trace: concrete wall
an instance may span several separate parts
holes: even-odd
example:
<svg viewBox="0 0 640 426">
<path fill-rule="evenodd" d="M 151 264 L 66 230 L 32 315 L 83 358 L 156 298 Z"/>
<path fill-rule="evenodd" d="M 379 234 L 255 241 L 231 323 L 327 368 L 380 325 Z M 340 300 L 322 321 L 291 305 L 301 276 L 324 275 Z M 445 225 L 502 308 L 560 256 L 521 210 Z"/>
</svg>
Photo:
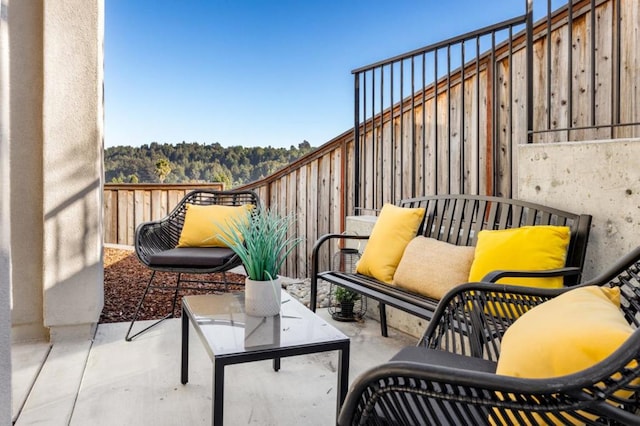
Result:
<svg viewBox="0 0 640 426">
<path fill-rule="evenodd" d="M 103 67 L 103 0 L 77 0 L 49 1 L 35 0 L 26 2 L 13 2 L 9 11 L 10 33 L 12 169 L 11 186 L 13 277 L 12 337 L 14 341 L 49 337 L 53 340 L 70 335 L 80 335 L 90 337 L 103 306 L 102 234 Z"/>
<path fill-rule="evenodd" d="M 584 277 L 588 279 L 603 271 L 617 259 L 640 244 L 640 169 L 637 162 L 640 157 L 640 139 L 624 139 L 626 140 L 576 142 L 566 143 L 521 145 L 518 149 L 519 172 L 518 187 L 519 198 L 579 213 L 591 214 L 593 218 L 584 273 Z"/>
<path fill-rule="evenodd" d="M 11 349 L 10 342 L 11 338 L 10 305 L 11 274 L 10 213 L 10 185 L 5 184 L 10 180 L 10 167 L 9 154 L 10 150 L 9 127 L 9 108 L 8 59 L 8 42 L 7 13 L 8 0 L 0 0 L 0 335 L 0 424 L 5 425 L 11 424 Z"/>
</svg>

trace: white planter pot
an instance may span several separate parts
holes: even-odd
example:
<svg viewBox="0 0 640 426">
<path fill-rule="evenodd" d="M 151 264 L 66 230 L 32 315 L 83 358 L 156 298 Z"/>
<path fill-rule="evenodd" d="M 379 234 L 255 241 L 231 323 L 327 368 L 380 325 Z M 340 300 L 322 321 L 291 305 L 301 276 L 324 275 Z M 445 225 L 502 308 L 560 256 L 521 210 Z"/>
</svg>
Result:
<svg viewBox="0 0 640 426">
<path fill-rule="evenodd" d="M 255 281 L 248 278 L 245 279 L 245 314 L 253 316 L 263 317 L 279 315 L 281 307 L 281 281 L 279 276 L 275 279 L 270 281 Z"/>
</svg>

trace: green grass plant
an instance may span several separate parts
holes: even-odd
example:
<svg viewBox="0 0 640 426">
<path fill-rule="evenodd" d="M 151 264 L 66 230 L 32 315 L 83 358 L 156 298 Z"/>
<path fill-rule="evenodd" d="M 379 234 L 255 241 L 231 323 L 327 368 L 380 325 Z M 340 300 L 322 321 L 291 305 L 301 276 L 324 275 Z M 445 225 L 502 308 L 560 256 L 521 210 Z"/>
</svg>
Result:
<svg viewBox="0 0 640 426">
<path fill-rule="evenodd" d="M 221 228 L 223 234 L 219 236 L 240 258 L 246 270 L 249 279 L 259 281 L 268 281 L 274 279 L 280 274 L 280 270 L 286 258 L 301 240 L 301 238 L 287 236 L 288 230 L 295 222 L 295 216 L 291 214 L 282 216 L 274 210 L 260 206 L 248 212 L 246 216 L 232 220 L 231 223 L 223 224 Z"/>
</svg>

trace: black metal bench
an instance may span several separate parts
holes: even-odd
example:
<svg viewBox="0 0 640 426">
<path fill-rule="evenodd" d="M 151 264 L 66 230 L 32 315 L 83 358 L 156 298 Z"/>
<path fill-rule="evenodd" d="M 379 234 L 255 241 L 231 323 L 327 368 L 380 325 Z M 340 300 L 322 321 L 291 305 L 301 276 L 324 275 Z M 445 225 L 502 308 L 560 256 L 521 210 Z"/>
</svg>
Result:
<svg viewBox="0 0 640 426">
<path fill-rule="evenodd" d="M 404 200 L 400 203 L 401 207 L 425 207 L 425 217 L 417 234 L 460 246 L 475 246 L 477 233 L 482 230 L 496 230 L 514 228 L 523 226 L 550 225 L 569 226 L 571 231 L 570 240 L 564 268 L 545 271 L 497 271 L 484 278 L 488 281 L 493 281 L 510 276 L 534 276 L 543 277 L 562 276 L 565 286 L 576 285 L 580 280 L 585 257 L 591 221 L 590 215 L 572 213 L 520 200 L 488 196 L 464 195 L 436 195 Z M 317 302 L 317 285 L 319 279 L 350 289 L 379 302 L 381 329 L 383 336 L 387 336 L 386 304 L 424 319 L 430 320 L 439 301 L 404 289 L 386 284 L 376 279 L 357 273 L 327 270 L 319 271 L 320 251 L 325 243 L 334 239 L 347 240 L 366 240 L 369 236 L 363 236 L 340 234 L 327 234 L 317 239 L 312 252 L 312 262 L 310 308 L 315 311 Z"/>
</svg>

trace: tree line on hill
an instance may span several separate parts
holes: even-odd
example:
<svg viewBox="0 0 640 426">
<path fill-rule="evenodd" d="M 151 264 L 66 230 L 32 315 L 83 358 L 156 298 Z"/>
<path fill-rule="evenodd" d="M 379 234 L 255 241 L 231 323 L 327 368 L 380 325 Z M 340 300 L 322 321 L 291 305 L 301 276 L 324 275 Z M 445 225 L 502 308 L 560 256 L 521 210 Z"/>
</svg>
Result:
<svg viewBox="0 0 640 426">
<path fill-rule="evenodd" d="M 195 142 L 174 144 L 152 142 L 139 147 L 119 146 L 106 148 L 104 152 L 105 181 L 116 183 L 190 183 L 223 182 L 227 189 L 262 178 L 282 168 L 315 149 L 306 140 L 296 146 L 288 148 L 231 146 L 226 148 L 217 143 L 207 145 Z"/>
</svg>

